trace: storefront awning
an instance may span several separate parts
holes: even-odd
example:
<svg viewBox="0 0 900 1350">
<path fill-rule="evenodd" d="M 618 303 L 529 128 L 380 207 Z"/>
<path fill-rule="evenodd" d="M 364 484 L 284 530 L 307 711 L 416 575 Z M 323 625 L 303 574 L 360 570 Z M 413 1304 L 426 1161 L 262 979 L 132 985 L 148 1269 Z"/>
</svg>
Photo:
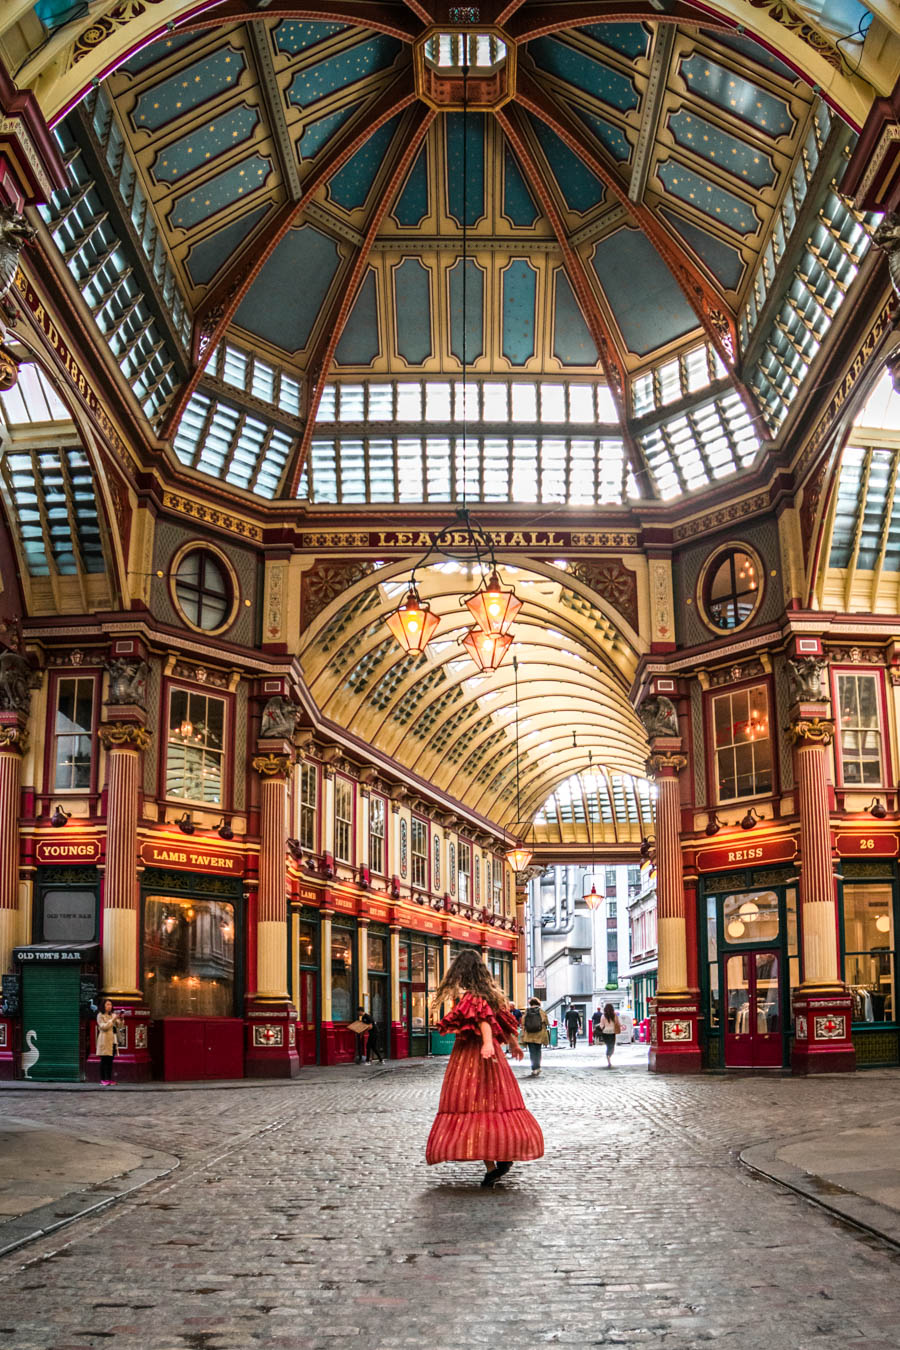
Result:
<svg viewBox="0 0 900 1350">
<path fill-rule="evenodd" d="M 100 946 L 97 942 L 75 943 L 62 943 L 44 942 L 13 948 L 13 957 L 16 962 L 27 963 L 42 961 L 49 962 L 79 962 L 85 964 L 98 963 L 100 958 Z"/>
</svg>

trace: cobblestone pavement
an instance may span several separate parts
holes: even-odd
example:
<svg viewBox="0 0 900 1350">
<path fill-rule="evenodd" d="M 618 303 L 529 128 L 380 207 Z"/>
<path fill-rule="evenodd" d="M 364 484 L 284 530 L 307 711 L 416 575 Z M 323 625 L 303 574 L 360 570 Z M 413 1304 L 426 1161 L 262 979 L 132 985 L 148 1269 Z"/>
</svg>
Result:
<svg viewBox="0 0 900 1350">
<path fill-rule="evenodd" d="M 340 1344 L 364 1350 L 627 1346 L 682 1350 L 719 1345 L 725 1350 L 896 1350 L 900 1339 L 900 1253 L 841 1225 L 793 1193 L 751 1175 L 738 1162 L 739 1149 L 820 1129 L 870 1125 L 900 1115 L 900 1072 L 817 1079 L 653 1078 L 638 1064 L 602 1071 L 597 1050 L 548 1053 L 541 1079 L 523 1078 L 523 1093 L 543 1124 L 548 1151 L 541 1162 L 516 1167 L 501 1189 L 480 1191 L 478 1169 L 457 1163 L 427 1169 L 423 1145 L 437 1101 L 444 1062 L 306 1071 L 297 1083 L 248 1089 L 107 1094 L 15 1093 L 15 1115 L 180 1155 L 182 1167 L 105 1211 L 0 1261 L 0 1346 L 18 1350 L 256 1350 L 326 1350 Z"/>
</svg>

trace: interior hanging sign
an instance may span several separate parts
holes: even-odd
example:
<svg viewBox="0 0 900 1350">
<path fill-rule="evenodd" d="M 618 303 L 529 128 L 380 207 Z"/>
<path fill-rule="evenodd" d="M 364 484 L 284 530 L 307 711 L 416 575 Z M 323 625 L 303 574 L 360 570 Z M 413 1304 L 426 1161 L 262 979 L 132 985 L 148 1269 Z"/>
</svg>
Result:
<svg viewBox="0 0 900 1350">
<path fill-rule="evenodd" d="M 798 854 L 797 840 L 791 837 L 777 839 L 741 842 L 712 848 L 700 848 L 696 855 L 696 866 L 702 872 L 722 870 L 730 868 L 792 861 Z"/>
</svg>

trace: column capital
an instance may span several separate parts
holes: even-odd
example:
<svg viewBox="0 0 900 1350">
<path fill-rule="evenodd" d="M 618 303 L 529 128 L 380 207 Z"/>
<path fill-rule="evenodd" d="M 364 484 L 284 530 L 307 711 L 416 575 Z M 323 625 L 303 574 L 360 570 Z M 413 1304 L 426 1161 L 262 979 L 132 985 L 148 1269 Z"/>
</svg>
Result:
<svg viewBox="0 0 900 1350">
<path fill-rule="evenodd" d="M 292 755 L 269 753 L 254 756 L 251 762 L 252 768 L 265 779 L 282 778 L 287 779 L 290 775 L 294 766 L 294 761 Z"/>
<path fill-rule="evenodd" d="M 646 762 L 647 771 L 650 776 L 655 777 L 677 775 L 688 765 L 688 759 L 684 754 L 665 751 L 655 751 L 649 756 Z"/>
<path fill-rule="evenodd" d="M 98 735 L 104 749 L 108 751 L 121 748 L 143 750 L 150 745 L 153 734 L 137 721 L 116 721 L 102 724 L 98 730 Z"/>
<path fill-rule="evenodd" d="M 23 755 L 27 752 L 30 743 L 28 730 L 16 724 L 0 724 L 0 752 L 13 752 Z"/>
<path fill-rule="evenodd" d="M 785 735 L 789 743 L 794 747 L 801 748 L 808 746 L 824 746 L 831 743 L 834 736 L 835 726 L 832 720 L 818 716 L 808 718 L 802 717 L 791 723 L 785 730 Z"/>
</svg>

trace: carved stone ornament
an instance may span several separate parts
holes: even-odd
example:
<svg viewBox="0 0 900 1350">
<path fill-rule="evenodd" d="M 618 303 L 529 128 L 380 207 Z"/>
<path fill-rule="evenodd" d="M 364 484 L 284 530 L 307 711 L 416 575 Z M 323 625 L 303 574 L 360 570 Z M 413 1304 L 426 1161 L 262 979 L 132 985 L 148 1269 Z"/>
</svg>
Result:
<svg viewBox="0 0 900 1350">
<path fill-rule="evenodd" d="M 288 777 L 293 767 L 293 759 L 289 756 L 270 753 L 256 756 L 251 761 L 253 769 L 265 778 Z"/>
<path fill-rule="evenodd" d="M 652 776 L 657 775 L 667 769 L 673 770 L 676 774 L 682 771 L 688 764 L 687 756 L 676 753 L 654 753 L 646 761 L 648 774 Z"/>
<path fill-rule="evenodd" d="M 834 735 L 834 722 L 816 717 L 808 720 L 800 720 L 790 725 L 786 730 L 785 734 L 789 742 L 793 745 L 827 745 L 832 742 Z"/>
<path fill-rule="evenodd" d="M 0 343 L 0 392 L 5 392 L 13 388 L 17 382 L 19 366 L 11 351 Z"/>
<path fill-rule="evenodd" d="M 0 657 L 0 711 L 14 712 L 27 716 L 30 710 L 31 690 L 35 672 L 33 668 L 25 658 L 11 651 L 5 651 Z"/>
<path fill-rule="evenodd" d="M 29 736 L 27 731 L 16 726 L 0 725 L 0 750 L 16 751 L 23 755 L 27 752 L 29 744 Z"/>
<path fill-rule="evenodd" d="M 148 684 L 150 672 L 148 664 L 143 661 L 117 659 L 107 664 L 106 668 L 109 678 L 107 704 L 111 706 L 131 706 L 146 710 Z"/>
<path fill-rule="evenodd" d="M 138 723 L 126 722 L 115 722 L 101 725 L 98 732 L 101 743 L 108 752 L 113 749 L 122 748 L 144 750 L 150 745 L 152 737 L 150 732 Z"/>
<path fill-rule="evenodd" d="M 658 695 L 644 700 L 637 710 L 638 715 L 649 738 L 660 737 L 676 737 L 680 735 L 677 713 L 673 702 L 665 696 Z"/>
<path fill-rule="evenodd" d="M 11 288 L 18 269 L 19 256 L 23 247 L 35 237 L 37 231 L 10 205 L 2 205 L 0 209 L 0 300 L 4 297 Z"/>
<path fill-rule="evenodd" d="M 290 740 L 294 733 L 299 714 L 299 708 L 284 696 L 269 698 L 263 710 L 260 729 L 260 739 L 283 739 Z"/>
<path fill-rule="evenodd" d="M 900 216 L 894 213 L 886 213 L 872 236 L 873 243 L 884 252 L 887 258 L 890 278 L 896 295 L 900 298 Z"/>
<path fill-rule="evenodd" d="M 811 656 L 797 659 L 789 659 L 787 664 L 791 702 L 819 702 L 823 700 L 822 679 L 827 663 L 821 657 Z"/>
</svg>

